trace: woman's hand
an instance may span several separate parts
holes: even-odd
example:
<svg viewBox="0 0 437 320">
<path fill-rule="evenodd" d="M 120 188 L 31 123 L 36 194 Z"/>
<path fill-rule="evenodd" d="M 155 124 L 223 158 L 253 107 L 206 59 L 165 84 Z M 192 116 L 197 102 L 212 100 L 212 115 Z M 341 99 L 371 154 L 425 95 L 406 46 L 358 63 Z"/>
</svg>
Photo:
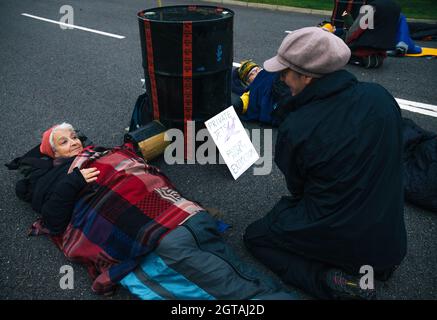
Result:
<svg viewBox="0 0 437 320">
<path fill-rule="evenodd" d="M 89 168 L 80 170 L 81 173 L 87 183 L 90 183 L 96 181 L 98 176 L 100 172 L 97 168 L 93 167 L 94 168 Z"/>
</svg>

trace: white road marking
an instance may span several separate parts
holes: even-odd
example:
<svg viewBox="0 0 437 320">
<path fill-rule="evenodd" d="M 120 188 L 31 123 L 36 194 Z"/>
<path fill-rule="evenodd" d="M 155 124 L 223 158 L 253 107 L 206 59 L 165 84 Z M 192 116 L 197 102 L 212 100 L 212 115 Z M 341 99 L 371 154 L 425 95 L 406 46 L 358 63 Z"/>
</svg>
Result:
<svg viewBox="0 0 437 320">
<path fill-rule="evenodd" d="M 423 103 L 416 102 L 398 98 L 396 98 L 396 99 L 399 104 L 402 104 L 408 106 L 425 110 L 431 111 L 436 113 L 437 111 L 437 106 Z"/>
<path fill-rule="evenodd" d="M 104 32 L 88 28 L 65 23 L 53 20 L 40 17 L 32 15 L 26 13 L 22 13 L 21 15 L 35 19 L 60 25 L 72 28 L 81 30 L 98 34 L 102 35 L 119 39 L 123 39 L 126 37 L 115 34 Z"/>
<path fill-rule="evenodd" d="M 437 112 L 435 112 L 425 109 L 414 107 L 408 104 L 400 103 L 399 100 L 403 100 L 403 99 L 400 99 L 396 98 L 401 109 L 406 110 L 413 112 L 430 116 L 435 117 L 437 118 Z M 409 101 L 407 102 L 411 102 L 415 103 L 413 101 Z M 404 101 L 408 101 L 406 100 L 404 100 Z"/>
</svg>

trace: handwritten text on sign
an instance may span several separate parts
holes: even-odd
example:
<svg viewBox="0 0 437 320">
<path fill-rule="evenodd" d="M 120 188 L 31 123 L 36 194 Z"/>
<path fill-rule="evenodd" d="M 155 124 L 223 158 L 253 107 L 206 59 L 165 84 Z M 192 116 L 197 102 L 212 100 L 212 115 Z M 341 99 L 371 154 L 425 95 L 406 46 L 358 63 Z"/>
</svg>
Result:
<svg viewBox="0 0 437 320">
<path fill-rule="evenodd" d="M 231 172 L 232 176 L 236 179 L 242 174 L 254 163 L 260 158 L 249 138 L 233 107 L 232 106 L 205 122 L 206 127 L 218 148 L 220 153 Z"/>
</svg>

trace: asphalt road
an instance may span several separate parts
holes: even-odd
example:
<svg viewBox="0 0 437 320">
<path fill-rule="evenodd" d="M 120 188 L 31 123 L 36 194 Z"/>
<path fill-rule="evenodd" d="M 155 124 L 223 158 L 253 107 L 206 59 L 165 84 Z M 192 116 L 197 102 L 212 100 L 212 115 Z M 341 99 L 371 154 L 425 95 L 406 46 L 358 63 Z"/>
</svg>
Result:
<svg viewBox="0 0 437 320">
<path fill-rule="evenodd" d="M 54 20 L 60 20 L 59 10 L 65 1 L 23 1 L 0 1 L 0 135 L 3 139 L 0 151 L 0 162 L 5 163 L 20 155 L 38 143 L 41 133 L 52 124 L 66 120 L 84 132 L 98 145 L 111 146 L 120 144 L 137 96 L 142 93 L 140 80 L 143 76 L 136 12 L 156 5 L 156 1 L 113 0 L 79 1 L 70 2 L 74 9 L 74 24 L 120 35 L 127 37 L 118 39 L 78 30 L 63 30 L 57 25 L 25 17 L 20 13 L 26 13 Z M 112 298 L 101 298 L 90 291 L 91 282 L 82 266 L 69 263 L 46 237 L 27 237 L 27 230 L 37 216 L 29 206 L 15 198 L 14 186 L 18 176 L 1 165 L 0 174 L 0 299 L 134 299 L 130 293 L 122 287 Z M 242 258 L 256 265 L 266 273 L 271 273 L 252 258 L 242 245 L 242 234 L 248 224 L 264 215 L 287 190 L 282 175 L 274 164 L 270 175 L 254 176 L 251 168 L 235 182 L 224 165 L 168 165 L 162 159 L 153 162 L 166 173 L 185 196 L 201 202 L 204 206 L 218 208 L 223 214 L 223 220 L 233 227 L 223 235 Z M 378 287 L 379 297 L 385 299 L 437 299 L 437 215 L 405 204 L 405 218 L 408 235 L 408 255 L 390 280 Z M 317 24 L 326 17 L 230 6 L 236 13 L 234 23 L 234 61 L 250 58 L 260 62 L 274 55 L 284 35 L 284 31 Z M 346 67 L 361 80 L 378 82 L 387 88 L 395 97 L 437 105 L 437 59 L 415 58 L 388 58 L 380 70 L 367 70 L 352 66 Z M 61 290 L 59 284 L 61 267 L 66 264 L 74 266 L 75 286 L 73 290 Z M 412 119 L 425 129 L 437 132 L 437 118 L 404 111 L 403 115 Z M 192 1 L 162 1 L 164 5 L 196 3 Z M 436 46 L 436 43 L 417 43 L 426 46 Z M 248 128 L 257 128 L 255 124 L 248 124 Z"/>
</svg>

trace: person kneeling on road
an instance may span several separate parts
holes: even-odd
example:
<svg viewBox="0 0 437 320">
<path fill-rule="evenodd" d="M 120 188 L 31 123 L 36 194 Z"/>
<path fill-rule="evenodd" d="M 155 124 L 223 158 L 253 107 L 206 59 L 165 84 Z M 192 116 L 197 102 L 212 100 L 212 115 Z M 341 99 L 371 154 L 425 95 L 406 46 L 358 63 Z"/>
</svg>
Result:
<svg viewBox="0 0 437 320">
<path fill-rule="evenodd" d="M 347 64 L 351 54 L 350 49 L 340 38 L 320 28 L 309 27 L 294 31 L 286 36 L 279 48 L 276 56 L 264 62 L 264 69 L 270 72 L 281 72 L 282 79 L 290 88 L 293 96 L 273 113 L 280 123 L 276 145 L 275 162 L 284 174 L 291 196 L 283 197 L 266 216 L 248 226 L 244 236 L 245 245 L 252 254 L 281 277 L 287 283 L 300 288 L 318 298 L 327 299 L 371 299 L 376 297 L 376 290 L 360 288 L 360 267 L 368 265 L 373 268 L 376 279 L 386 280 L 403 259 L 406 253 L 406 234 L 403 212 L 402 154 L 402 122 L 400 109 L 392 95 L 379 84 L 359 82 L 351 73 L 341 69 Z"/>
</svg>

